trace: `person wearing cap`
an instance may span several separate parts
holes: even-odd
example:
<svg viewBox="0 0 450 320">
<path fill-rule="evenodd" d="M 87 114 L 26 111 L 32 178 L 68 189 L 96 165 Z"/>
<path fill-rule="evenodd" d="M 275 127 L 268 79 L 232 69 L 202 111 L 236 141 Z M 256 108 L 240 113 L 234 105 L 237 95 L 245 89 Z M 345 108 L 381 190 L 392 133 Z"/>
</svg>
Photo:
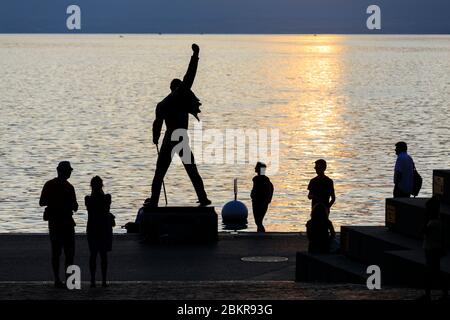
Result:
<svg viewBox="0 0 450 320">
<path fill-rule="evenodd" d="M 414 163 L 411 157 L 407 152 L 407 144 L 402 141 L 395 143 L 395 151 L 397 158 L 395 165 L 394 174 L 394 187 L 393 194 L 394 198 L 402 197 L 409 198 L 413 192 L 414 174 Z"/>
<path fill-rule="evenodd" d="M 57 177 L 46 182 L 41 193 L 39 204 L 46 207 L 44 213 L 44 220 L 48 222 L 49 234 L 51 242 L 52 258 L 51 258 L 54 277 L 56 287 L 64 287 L 59 274 L 60 257 L 63 249 L 65 256 L 65 265 L 66 271 L 68 266 L 73 265 L 75 250 L 75 223 L 72 216 L 78 209 L 78 205 L 74 187 L 68 181 L 73 170 L 69 161 L 61 161 L 57 168 Z"/>
<path fill-rule="evenodd" d="M 325 173 L 327 167 L 327 163 L 324 159 L 320 159 L 315 162 L 315 169 L 317 176 L 310 180 L 308 187 L 309 192 L 308 197 L 312 202 L 312 208 L 314 208 L 316 204 L 321 203 L 325 205 L 329 210 L 336 200 L 333 180 L 326 176 Z"/>
<path fill-rule="evenodd" d="M 273 185 L 270 180 L 265 174 L 266 166 L 263 162 L 257 162 L 255 167 L 255 171 L 257 174 L 253 179 L 253 188 L 251 192 L 252 206 L 255 223 L 257 226 L 257 232 L 265 232 L 265 229 L 263 225 L 263 220 L 266 214 L 269 205 L 272 199 L 274 190 Z"/>
</svg>

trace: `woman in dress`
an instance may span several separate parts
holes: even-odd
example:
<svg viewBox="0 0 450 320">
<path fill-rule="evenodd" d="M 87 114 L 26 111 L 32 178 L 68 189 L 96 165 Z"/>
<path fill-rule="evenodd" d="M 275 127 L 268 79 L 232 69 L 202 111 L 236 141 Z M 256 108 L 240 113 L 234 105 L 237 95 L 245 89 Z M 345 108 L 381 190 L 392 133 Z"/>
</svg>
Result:
<svg viewBox="0 0 450 320">
<path fill-rule="evenodd" d="M 97 255 L 100 255 L 101 261 L 102 284 L 103 288 L 107 286 L 106 278 L 108 261 L 107 263 L 107 252 L 112 250 L 112 229 L 115 225 L 114 220 L 114 216 L 110 213 L 111 199 L 111 194 L 105 194 L 103 190 L 103 181 L 98 175 L 91 179 L 91 186 L 92 190 L 91 195 L 87 195 L 85 198 L 85 204 L 88 212 L 87 235 L 90 253 L 90 259 L 89 263 L 91 276 L 91 287 L 96 287 L 95 277 L 96 273 Z"/>
</svg>

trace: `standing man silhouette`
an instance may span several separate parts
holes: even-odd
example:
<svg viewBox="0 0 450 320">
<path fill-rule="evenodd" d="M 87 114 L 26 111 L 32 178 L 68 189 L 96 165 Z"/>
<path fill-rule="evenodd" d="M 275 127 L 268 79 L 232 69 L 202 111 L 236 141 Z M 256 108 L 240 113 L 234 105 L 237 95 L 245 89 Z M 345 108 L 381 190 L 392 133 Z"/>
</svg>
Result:
<svg viewBox="0 0 450 320">
<path fill-rule="evenodd" d="M 255 167 L 255 171 L 257 174 L 253 179 L 253 188 L 251 192 L 252 206 L 255 223 L 257 226 L 257 232 L 265 232 L 265 229 L 263 225 L 263 220 L 266 214 L 269 205 L 272 200 L 274 189 L 273 185 L 270 180 L 265 174 L 266 164 L 258 161 Z"/>
<path fill-rule="evenodd" d="M 394 198 L 404 197 L 408 199 L 413 192 L 414 174 L 414 163 L 411 157 L 407 152 L 407 146 L 406 142 L 400 141 L 395 144 L 395 151 L 397 158 L 395 165 L 394 174 L 394 187 L 393 194 Z"/>
<path fill-rule="evenodd" d="M 330 209 L 335 202 L 336 198 L 335 194 L 334 183 L 332 179 L 325 175 L 325 172 L 327 168 L 327 163 L 324 159 L 320 159 L 315 162 L 315 169 L 317 176 L 310 180 L 308 187 L 309 192 L 307 197 L 311 200 L 312 208 L 314 208 L 316 204 L 320 203 L 324 204 L 327 209 L 329 214 Z"/>
<path fill-rule="evenodd" d="M 59 269 L 61 253 L 63 249 L 65 256 L 65 265 L 66 271 L 68 266 L 73 265 L 75 250 L 75 223 L 73 219 L 72 214 L 78 210 L 78 205 L 74 187 L 68 181 L 73 170 L 69 161 L 63 161 L 58 164 L 57 170 L 58 176 L 55 178 L 46 182 L 43 188 L 39 202 L 40 206 L 46 206 L 44 214 L 44 220 L 48 221 L 49 233 L 51 242 L 52 258 L 52 264 L 55 282 L 55 287 L 64 289 L 64 285 L 60 279 Z"/>
<path fill-rule="evenodd" d="M 164 177 L 171 163 L 174 154 L 178 153 L 182 160 L 185 169 L 195 189 L 200 206 L 206 206 L 211 204 L 204 189 L 204 185 L 195 163 L 194 157 L 190 148 L 187 133 L 189 118 L 189 114 L 193 114 L 198 120 L 199 106 L 201 105 L 198 99 L 191 90 L 196 75 L 199 56 L 199 46 L 193 43 L 192 47 L 193 53 L 186 73 L 182 81 L 179 79 L 172 79 L 170 86 L 171 93 L 159 103 L 156 108 L 156 117 L 153 123 L 153 143 L 158 146 L 160 136 L 163 123 L 164 121 L 166 125 L 166 130 L 156 164 L 156 169 L 152 184 L 152 193 L 146 204 L 148 206 L 158 206 L 161 189 Z"/>
</svg>

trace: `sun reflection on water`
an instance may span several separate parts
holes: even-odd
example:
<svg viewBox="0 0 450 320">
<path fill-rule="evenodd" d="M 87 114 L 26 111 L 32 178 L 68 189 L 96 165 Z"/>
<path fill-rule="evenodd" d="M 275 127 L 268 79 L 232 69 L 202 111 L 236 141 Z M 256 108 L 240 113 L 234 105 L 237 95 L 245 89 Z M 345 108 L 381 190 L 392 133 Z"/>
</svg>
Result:
<svg viewBox="0 0 450 320">
<path fill-rule="evenodd" d="M 203 103 L 201 117 L 204 129 L 274 128 L 280 131 L 280 170 L 270 177 L 275 186 L 275 194 L 265 224 L 268 231 L 302 231 L 311 211 L 306 189 L 309 180 L 315 176 L 313 162 L 319 158 L 327 159 L 329 176 L 335 180 L 337 200 L 331 216 L 337 228 L 342 224 L 383 224 L 384 199 L 391 194 L 392 167 L 395 160 L 392 148 L 397 139 L 407 139 L 424 178 L 423 197 L 431 193 L 431 169 L 450 166 L 445 150 L 450 150 L 448 102 L 450 98 L 450 37 L 379 37 L 376 42 L 365 36 L 309 35 L 263 36 L 235 35 L 174 36 L 131 35 L 121 38 L 111 35 L 97 35 L 70 37 L 64 35 L 0 36 L 0 39 L 0 103 L 2 110 L 0 121 L 0 232 L 41 232 L 47 229 L 37 204 L 42 183 L 54 176 L 54 166 L 61 158 L 71 160 L 76 170 L 71 180 L 81 201 L 89 191 L 89 181 L 93 174 L 102 175 L 108 192 L 113 194 L 113 210 L 119 225 L 134 219 L 137 209 L 148 195 L 157 155 L 150 141 L 155 104 L 167 94 L 170 79 L 184 74 L 191 42 L 199 42 L 202 49 L 198 75 L 193 88 Z M 239 177 L 239 198 L 251 209 L 250 196 L 254 164 L 208 164 L 199 165 L 207 190 L 219 213 L 222 205 L 233 198 L 232 183 L 234 177 Z M 183 168 L 174 164 L 165 178 L 170 205 L 188 205 L 196 202 L 195 193 Z M 85 231 L 86 213 L 82 206 L 76 217 L 79 232 Z M 249 231 L 255 230 L 253 218 L 249 218 Z"/>
</svg>

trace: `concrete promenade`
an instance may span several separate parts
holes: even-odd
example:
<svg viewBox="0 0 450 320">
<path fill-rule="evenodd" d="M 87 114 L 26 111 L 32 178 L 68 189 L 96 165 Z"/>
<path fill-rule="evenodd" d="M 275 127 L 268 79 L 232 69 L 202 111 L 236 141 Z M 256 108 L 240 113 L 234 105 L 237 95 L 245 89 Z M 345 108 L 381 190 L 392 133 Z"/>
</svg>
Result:
<svg viewBox="0 0 450 320">
<path fill-rule="evenodd" d="M 293 233 L 281 234 L 277 233 L 262 235 L 251 233 L 242 233 L 234 236 L 221 232 L 219 242 L 212 244 L 198 245 L 140 244 L 136 235 L 120 234 L 114 236 L 113 249 L 109 256 L 109 279 L 113 281 L 187 281 L 252 280 L 295 280 L 295 255 L 296 251 L 307 249 L 307 241 L 305 236 Z M 53 279 L 50 261 L 50 242 L 47 234 L 0 234 L 0 281 L 49 281 Z M 89 269 L 88 265 L 89 253 L 86 234 L 78 234 L 76 238 L 75 264 L 79 265 L 82 271 L 82 280 L 89 280 Z M 288 258 L 287 262 L 267 263 L 243 262 L 241 258 L 250 256 L 278 256 Z"/>
<path fill-rule="evenodd" d="M 416 299 L 422 292 L 413 289 L 385 288 L 379 291 L 369 291 L 365 286 L 345 284 L 325 284 L 295 283 L 295 253 L 307 249 L 307 241 L 304 234 L 292 233 L 240 233 L 236 235 L 221 232 L 218 243 L 205 245 L 148 245 L 140 243 L 135 235 L 115 235 L 109 262 L 109 270 L 110 288 L 89 289 L 88 249 L 86 236 L 82 234 L 76 236 L 76 252 L 75 263 L 82 268 L 82 290 L 74 291 L 53 288 L 50 261 L 50 246 L 47 234 L 0 234 L 0 299 L 152 299 L 286 299 Z M 245 262 L 242 258 L 251 256 L 267 257 L 271 256 L 287 258 L 286 262 Z"/>
</svg>

